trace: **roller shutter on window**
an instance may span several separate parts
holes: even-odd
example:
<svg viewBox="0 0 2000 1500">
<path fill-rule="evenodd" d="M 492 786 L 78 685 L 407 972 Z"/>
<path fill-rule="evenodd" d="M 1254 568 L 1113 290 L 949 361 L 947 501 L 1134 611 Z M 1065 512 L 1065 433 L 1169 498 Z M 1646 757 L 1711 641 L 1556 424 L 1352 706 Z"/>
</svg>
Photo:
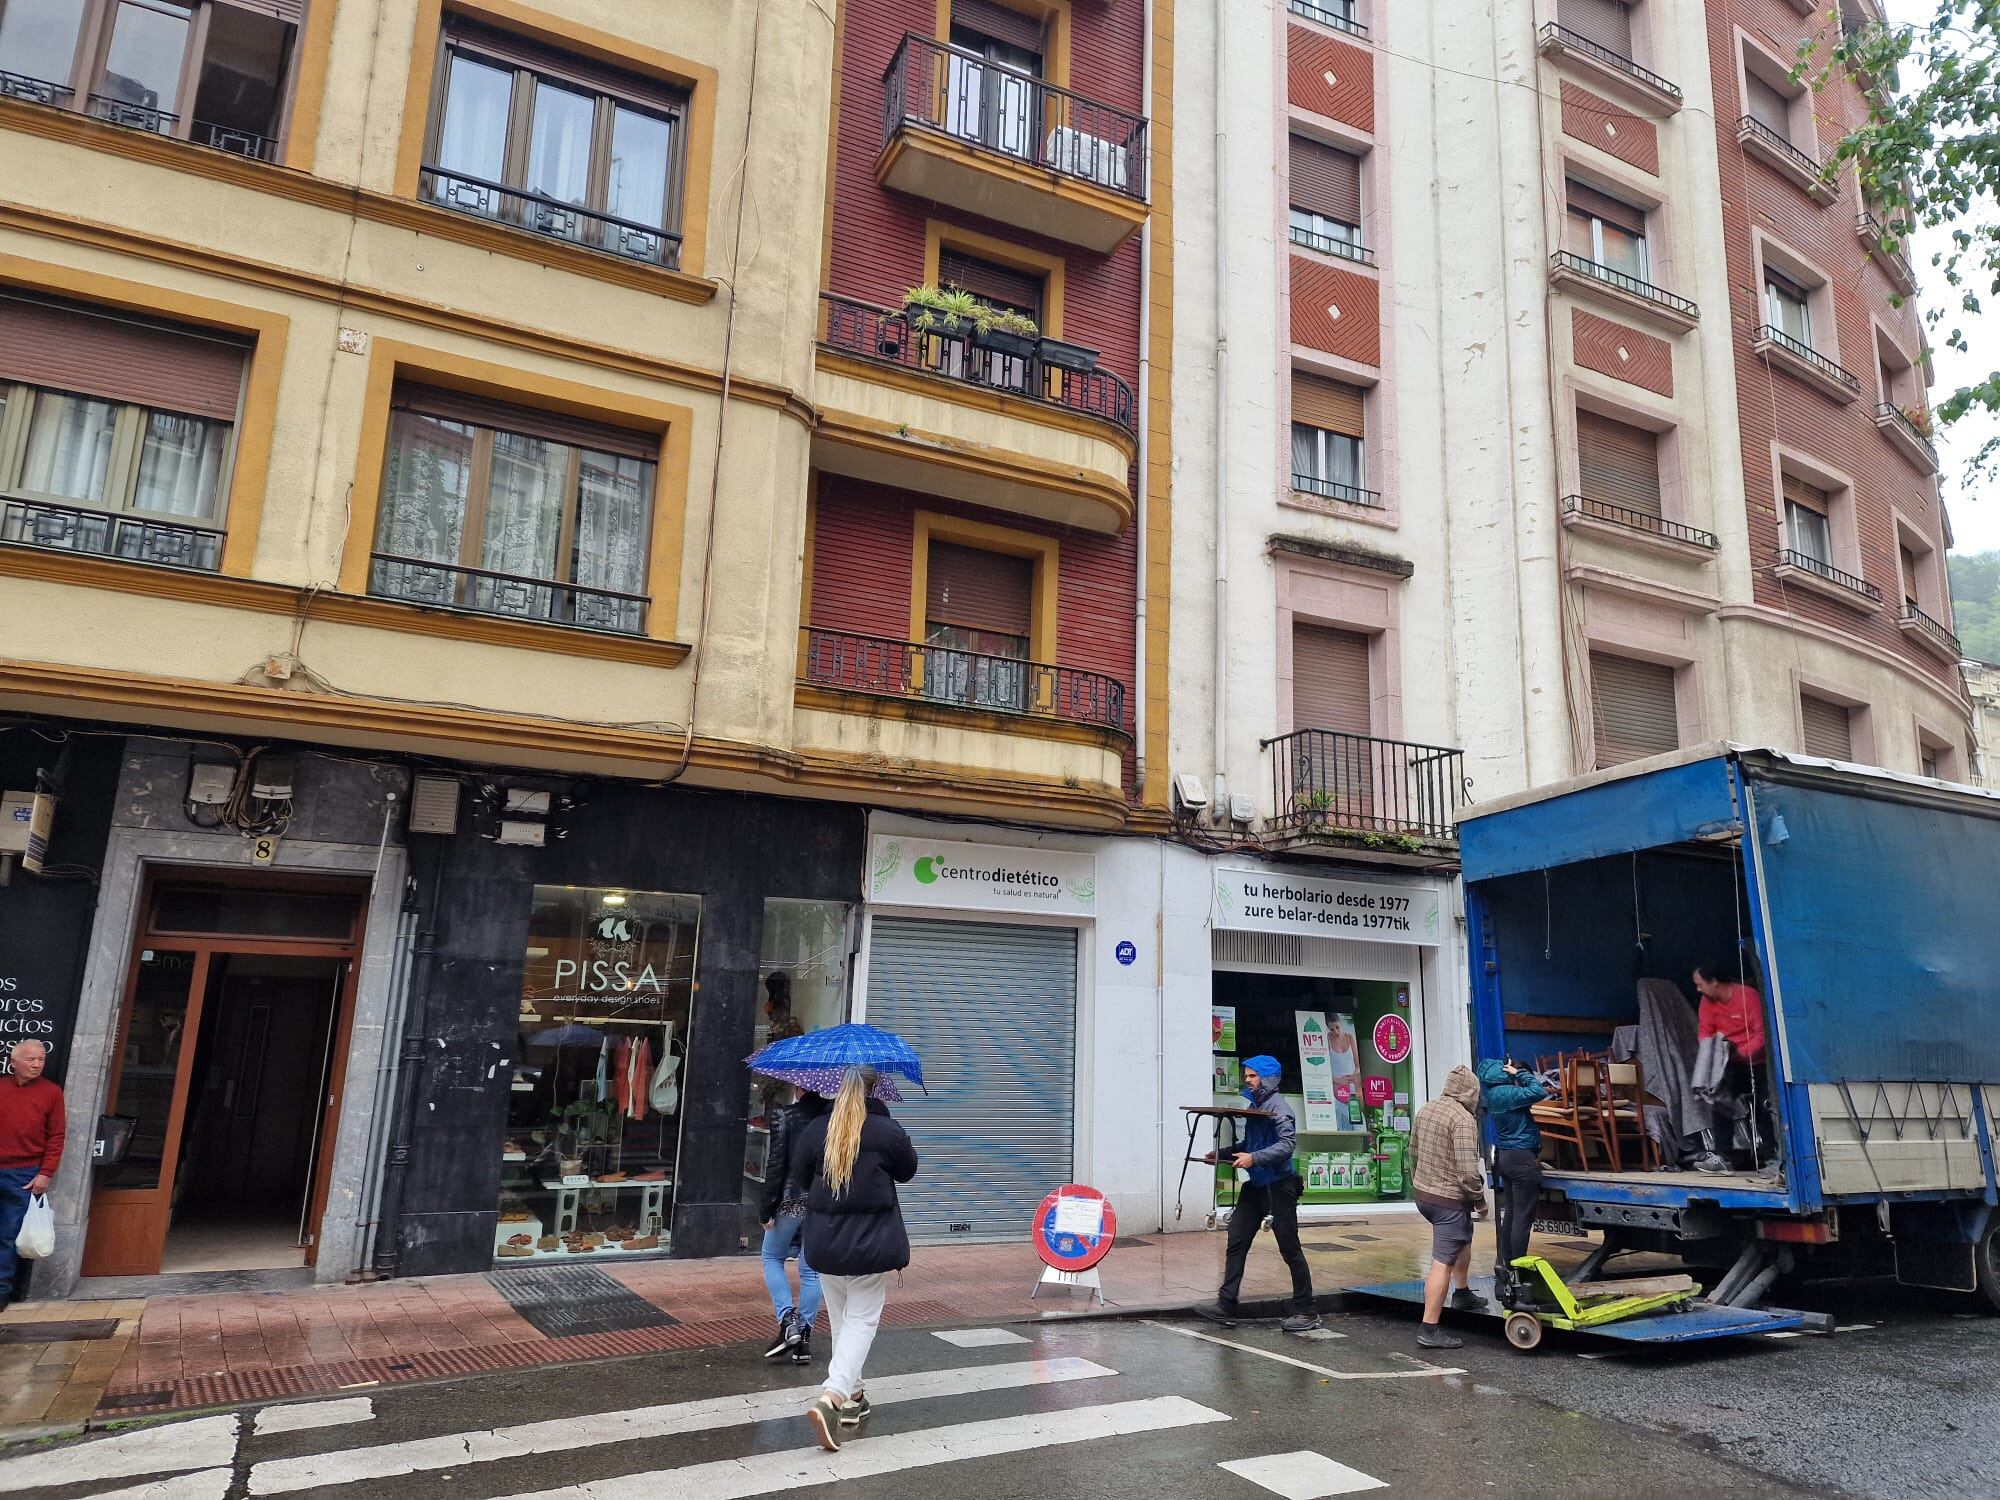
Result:
<svg viewBox="0 0 2000 1500">
<path fill-rule="evenodd" d="M 1559 0 L 1557 15 L 1561 26 L 1626 58 L 1632 57 L 1633 45 L 1630 9 L 1622 0 Z"/>
<path fill-rule="evenodd" d="M 1293 623 L 1292 727 L 1296 730 L 1327 730 L 1365 736 L 1371 734 L 1370 638 L 1363 634 L 1305 622 Z"/>
<path fill-rule="evenodd" d="M 1836 760 L 1849 761 L 1853 759 L 1851 712 L 1847 707 L 1808 695 L 1800 695 L 1804 750 L 1809 754 Z"/>
<path fill-rule="evenodd" d="M 1788 473 L 1783 475 L 1782 486 L 1784 498 L 1824 516 L 1829 515 L 1831 498 L 1828 492 Z"/>
<path fill-rule="evenodd" d="M 1646 210 L 1574 179 L 1566 181 L 1566 196 L 1572 212 L 1595 218 L 1638 237 L 1646 235 Z"/>
<path fill-rule="evenodd" d="M 250 348 L 244 340 L 166 325 L 56 301 L 0 295 L 0 383 L 21 382 L 103 399 L 140 404 L 183 414 L 235 422 Z"/>
<path fill-rule="evenodd" d="M 1040 320 L 1044 284 L 1042 276 L 984 260 L 945 248 L 940 254 L 939 281 L 943 286 L 962 290 L 992 305 L 1026 310 L 1031 317 Z"/>
<path fill-rule="evenodd" d="M 1918 566 L 1916 556 L 1912 550 L 1905 546 L 1899 546 L 1899 555 L 1903 590 L 1906 601 L 1913 605 L 1920 599 L 1918 587 Z"/>
<path fill-rule="evenodd" d="M 928 1093 L 910 1086 L 894 1113 L 911 1135 L 921 1163 L 917 1179 L 899 1189 L 903 1216 L 913 1241 L 1020 1236 L 1024 1217 L 1052 1189 L 1072 1180 L 1078 938 L 1069 928 L 877 918 L 871 923 L 865 1019 L 908 1040 L 922 1059 Z"/>
<path fill-rule="evenodd" d="M 1357 155 L 1306 137 L 1292 135 L 1289 150 L 1290 178 L 1289 201 L 1292 206 L 1347 224 L 1358 225 L 1361 221 L 1361 160 Z"/>
<path fill-rule="evenodd" d="M 995 41 L 1038 54 L 1043 50 L 1044 36 L 1041 21 L 991 0 L 951 0 L 950 20 L 952 27 L 962 27 L 979 33 Z"/>
<path fill-rule="evenodd" d="M 1364 437 L 1364 393 L 1361 388 L 1331 379 L 1295 371 L 1292 378 L 1292 421 L 1358 439 Z"/>
<path fill-rule="evenodd" d="M 1602 768 L 1678 749 L 1679 733 L 1674 671 L 1671 667 L 1593 651 L 1590 655 L 1594 728 L 1597 765 Z"/>
<path fill-rule="evenodd" d="M 930 543 L 926 579 L 926 620 L 1027 639 L 1032 634 L 1034 563 L 1029 559 L 946 542 Z"/>
<path fill-rule="evenodd" d="M 1746 114 L 1788 140 L 1790 132 L 1790 101 L 1779 89 L 1753 73 L 1746 73 Z"/>
<path fill-rule="evenodd" d="M 657 461 L 660 454 L 660 435 L 602 424 L 556 412 L 508 406 L 465 393 L 441 388 L 408 383 L 397 386 L 392 404 L 396 410 L 520 434 L 621 456 Z"/>
<path fill-rule="evenodd" d="M 213 0 L 230 8 L 266 16 L 295 25 L 302 24 L 306 7 L 306 0 Z"/>
<path fill-rule="evenodd" d="M 1657 434 L 1590 411 L 1577 411 L 1577 432 L 1580 486 L 1584 498 L 1657 516 L 1662 514 Z"/>
</svg>

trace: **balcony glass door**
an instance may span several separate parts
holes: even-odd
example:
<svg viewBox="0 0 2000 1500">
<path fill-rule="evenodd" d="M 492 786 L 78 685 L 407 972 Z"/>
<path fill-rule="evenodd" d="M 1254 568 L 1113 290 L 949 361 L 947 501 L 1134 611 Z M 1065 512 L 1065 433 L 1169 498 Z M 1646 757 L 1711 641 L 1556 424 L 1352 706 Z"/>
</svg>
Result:
<svg viewBox="0 0 2000 1500">
<path fill-rule="evenodd" d="M 975 58 L 952 53 L 947 60 L 945 127 L 951 133 L 1021 160 L 1037 161 L 1036 83 L 1043 69 L 1040 54 L 1026 47 L 989 37 L 967 27 L 952 28 L 952 45 L 979 56 Z"/>
<path fill-rule="evenodd" d="M 157 3 L 153 0 L 124 0 L 115 12 L 98 91 L 93 100 L 93 111 L 119 124 L 176 135 L 184 58 L 191 28 L 191 7 L 184 5 Z"/>
<path fill-rule="evenodd" d="M 84 0 L 11 0 L 0 8 L 0 73 L 15 75 L 0 82 L 0 91 L 46 103 L 72 103 L 62 91 L 70 81 L 83 20 Z"/>
</svg>

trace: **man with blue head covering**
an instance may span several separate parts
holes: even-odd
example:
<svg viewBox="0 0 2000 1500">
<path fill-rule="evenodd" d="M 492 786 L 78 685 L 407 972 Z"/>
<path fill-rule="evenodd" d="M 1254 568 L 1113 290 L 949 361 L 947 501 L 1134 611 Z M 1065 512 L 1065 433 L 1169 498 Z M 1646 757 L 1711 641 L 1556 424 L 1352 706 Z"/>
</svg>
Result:
<svg viewBox="0 0 2000 1500">
<path fill-rule="evenodd" d="M 1231 1158 L 1233 1166 L 1246 1172 L 1249 1180 L 1240 1185 L 1228 1228 L 1225 1274 L 1215 1304 L 1196 1309 L 1204 1318 L 1230 1326 L 1239 1317 L 1237 1300 L 1249 1249 L 1261 1224 L 1268 1218 L 1281 1255 L 1292 1274 L 1293 1288 L 1281 1329 L 1300 1335 L 1320 1327 L 1308 1264 L 1298 1238 L 1297 1207 L 1305 1186 L 1294 1165 L 1297 1127 L 1293 1111 L 1279 1091 L 1282 1069 L 1276 1058 L 1260 1054 L 1243 1060 L 1243 1095 L 1256 1113 L 1246 1119 L 1241 1145 Z"/>
</svg>

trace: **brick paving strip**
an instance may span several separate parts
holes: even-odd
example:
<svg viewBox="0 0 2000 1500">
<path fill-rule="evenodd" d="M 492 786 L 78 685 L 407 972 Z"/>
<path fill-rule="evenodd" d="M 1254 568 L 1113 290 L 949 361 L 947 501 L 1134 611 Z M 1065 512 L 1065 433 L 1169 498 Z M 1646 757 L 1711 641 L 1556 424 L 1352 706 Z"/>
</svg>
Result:
<svg viewBox="0 0 2000 1500">
<path fill-rule="evenodd" d="M 758 1259 L 742 1256 L 706 1261 L 601 1262 L 590 1265 L 671 1318 L 662 1325 L 547 1336 L 526 1320 L 486 1273 L 315 1287 L 286 1292 L 169 1296 L 130 1301 L 27 1304 L 0 1314 L 0 1329 L 113 1320 L 110 1337 L 0 1343 L 0 1415 L 0 1442 L 102 1422 L 351 1389 L 761 1340 L 772 1326 Z M 906 1328 L 1071 1315 L 1088 1309 L 1084 1293 L 1056 1290 L 1031 1298 L 1041 1266 L 1025 1243 L 924 1247 L 891 1294 L 884 1322 Z M 1160 1311 L 1212 1299 L 1224 1249 L 1221 1235 L 1189 1232 L 1120 1245 L 1101 1268 L 1112 1312 Z M 1412 1217 L 1368 1224 L 1382 1236 L 1366 1245 L 1335 1246 L 1354 1226 L 1314 1226 L 1306 1240 L 1361 1253 L 1342 1255 L 1337 1282 L 1329 1264 L 1319 1273 L 1320 1291 L 1337 1290 L 1339 1283 L 1412 1275 L 1425 1227 Z M 1246 1300 L 1282 1294 L 1289 1280 L 1268 1239 L 1259 1239 L 1244 1289 Z"/>
</svg>

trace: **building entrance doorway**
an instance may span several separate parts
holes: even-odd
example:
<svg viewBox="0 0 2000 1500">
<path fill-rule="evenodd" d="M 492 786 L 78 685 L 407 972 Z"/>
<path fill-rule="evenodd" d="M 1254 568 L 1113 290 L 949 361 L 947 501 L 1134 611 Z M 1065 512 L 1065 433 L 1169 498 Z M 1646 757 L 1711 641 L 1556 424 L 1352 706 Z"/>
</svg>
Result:
<svg viewBox="0 0 2000 1500">
<path fill-rule="evenodd" d="M 145 898 L 107 1095 L 121 1133 L 129 1126 L 129 1143 L 120 1158 L 96 1167 L 82 1273 L 113 1276 L 294 1267 L 314 1264 L 342 1093 L 365 889 L 351 882 L 321 881 L 276 886 L 203 876 L 163 874 L 152 881 Z"/>
</svg>

